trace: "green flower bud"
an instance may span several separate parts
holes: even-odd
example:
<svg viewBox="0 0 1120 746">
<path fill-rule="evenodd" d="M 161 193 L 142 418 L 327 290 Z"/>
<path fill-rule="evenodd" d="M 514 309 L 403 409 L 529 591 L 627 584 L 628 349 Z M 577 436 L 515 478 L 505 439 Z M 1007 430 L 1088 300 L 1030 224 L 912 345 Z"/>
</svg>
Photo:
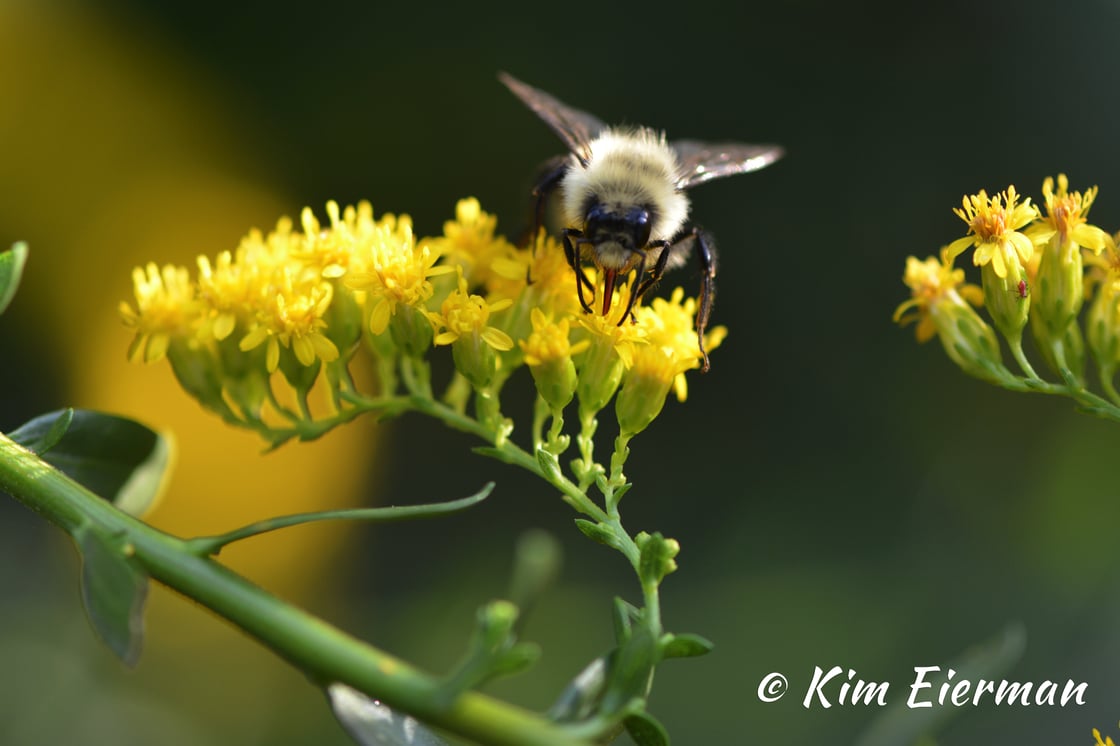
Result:
<svg viewBox="0 0 1120 746">
<path fill-rule="evenodd" d="M 609 337 L 598 337 L 593 339 L 579 367 L 577 390 L 581 413 L 595 413 L 604 408 L 618 389 L 625 366 Z"/>
<path fill-rule="evenodd" d="M 1091 305 L 1086 318 L 1086 330 L 1089 346 L 1102 368 L 1113 371 L 1120 360 L 1120 308 L 1118 304 L 1120 297 L 1111 282 L 1105 281 L 1099 289 Z"/>
<path fill-rule="evenodd" d="M 1055 233 L 1043 248 L 1033 294 L 1033 311 L 1045 325 L 1050 339 L 1061 338 L 1067 329 L 1075 320 L 1082 307 L 1084 297 L 1083 278 L 1084 273 L 1081 252 L 1079 246 L 1062 233 Z"/>
<path fill-rule="evenodd" d="M 1002 367 L 999 342 L 992 328 L 955 292 L 950 292 L 930 307 L 929 312 L 946 353 L 965 373 L 991 382 L 997 378 L 993 370 Z"/>
<path fill-rule="evenodd" d="M 1005 277 L 999 277 L 993 261 L 982 265 L 981 272 L 984 301 L 996 327 L 1011 344 L 1015 345 L 1019 343 L 1029 315 L 1031 296 L 1027 289 L 1025 273 L 1019 262 L 1008 262 Z"/>
<path fill-rule="evenodd" d="M 425 313 L 415 307 L 402 305 L 392 317 L 388 326 L 391 337 L 397 348 L 406 356 L 417 358 L 423 357 L 431 346 L 433 339 L 433 332 L 432 325 Z"/>
</svg>

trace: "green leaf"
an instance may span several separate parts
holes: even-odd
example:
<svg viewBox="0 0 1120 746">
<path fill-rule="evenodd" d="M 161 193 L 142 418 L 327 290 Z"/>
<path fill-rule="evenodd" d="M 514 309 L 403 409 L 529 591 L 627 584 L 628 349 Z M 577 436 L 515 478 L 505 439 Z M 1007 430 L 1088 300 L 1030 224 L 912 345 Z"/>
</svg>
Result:
<svg viewBox="0 0 1120 746">
<path fill-rule="evenodd" d="M 904 746 L 931 741 L 933 733 L 964 708 L 938 706 L 935 699 L 932 707 L 908 707 L 908 696 L 898 698 L 881 711 L 855 742 L 859 746 Z M 993 680 L 1003 675 L 1022 657 L 1026 643 L 1026 632 L 1020 624 L 1011 624 L 994 637 L 965 652 L 955 660 L 941 666 L 940 675 L 926 675 L 923 679 L 932 686 L 922 691 L 936 693 L 947 680 L 947 672 L 950 668 L 956 671 L 955 681 Z"/>
<path fill-rule="evenodd" d="M 505 463 L 513 465 L 518 465 L 516 458 L 510 453 L 502 449 L 488 446 L 479 446 L 471 449 L 474 453 L 496 459 Z"/>
<path fill-rule="evenodd" d="M 134 666 L 139 659 L 143 635 L 143 610 L 148 588 L 148 577 L 138 564 L 128 556 L 124 547 L 115 544 L 97 529 L 87 526 L 74 531 L 74 538 L 82 557 L 81 592 L 86 612 L 91 625 L 104 643 L 128 666 Z"/>
<path fill-rule="evenodd" d="M 613 613 L 612 620 L 616 642 L 621 646 L 629 639 L 633 621 L 638 619 L 640 612 L 636 607 L 619 597 L 615 597 L 612 609 Z"/>
<path fill-rule="evenodd" d="M 574 520 L 577 527 L 584 535 L 596 542 L 611 547 L 618 548 L 619 542 L 614 530 L 600 523 L 593 522 L 585 519 L 578 518 Z"/>
<path fill-rule="evenodd" d="M 632 740 L 639 746 L 668 746 L 670 742 L 668 734 L 663 726 L 647 712 L 641 711 L 628 716 L 624 722 L 625 727 Z"/>
<path fill-rule="evenodd" d="M 546 479 L 550 482 L 556 484 L 564 478 L 556 455 L 541 446 L 536 451 L 536 457 L 538 465 Z"/>
<path fill-rule="evenodd" d="M 626 710 L 635 700 L 644 701 L 649 691 L 658 654 L 657 643 L 651 632 L 648 619 L 640 615 L 632 626 L 629 638 L 619 646 L 613 659 L 601 707 L 601 714 L 610 717 Z"/>
<path fill-rule="evenodd" d="M 280 516 L 256 522 L 220 535 L 194 538 L 187 541 L 190 553 L 202 556 L 217 554 L 225 545 L 273 531 L 303 524 L 329 520 L 350 520 L 382 523 L 435 518 L 460 512 L 477 504 L 488 497 L 495 485 L 491 481 L 475 494 L 468 497 L 448 502 L 405 506 L 332 510 Z"/>
<path fill-rule="evenodd" d="M 27 243 L 20 242 L 13 245 L 11 249 L 0 254 L 0 315 L 4 312 L 14 297 L 18 287 L 26 261 L 28 253 Z"/>
<path fill-rule="evenodd" d="M 41 456 L 56 445 L 69 428 L 73 420 L 74 409 L 66 409 L 52 414 L 36 418 L 25 424 L 9 435 L 13 440 L 29 450 Z"/>
<path fill-rule="evenodd" d="M 661 657 L 664 659 L 702 656 L 710 652 L 714 647 L 713 643 L 698 635 L 687 633 L 666 635 L 662 638 L 661 649 Z"/>
<path fill-rule="evenodd" d="M 25 447 L 40 453 L 46 461 L 123 511 L 135 516 L 143 515 L 157 500 L 162 490 L 172 451 L 170 442 L 154 431 L 129 419 L 92 411 L 67 409 L 54 412 L 35 418 L 11 434 L 11 438 Z"/>
<path fill-rule="evenodd" d="M 330 705 L 336 717 L 353 740 L 361 746 L 447 746 L 447 742 L 439 738 L 413 717 L 395 712 L 387 706 L 344 684 L 334 683 L 327 687 L 326 691 Z"/>
</svg>

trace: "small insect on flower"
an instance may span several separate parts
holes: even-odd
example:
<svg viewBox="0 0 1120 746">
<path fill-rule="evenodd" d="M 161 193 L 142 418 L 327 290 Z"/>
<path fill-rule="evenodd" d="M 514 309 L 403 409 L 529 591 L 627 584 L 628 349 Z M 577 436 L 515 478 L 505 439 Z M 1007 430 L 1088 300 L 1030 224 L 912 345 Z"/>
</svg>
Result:
<svg viewBox="0 0 1120 746">
<path fill-rule="evenodd" d="M 1015 290 L 1017 296 L 1020 300 L 1024 300 L 1030 296 L 1030 289 L 1029 285 L 1025 279 L 1020 279 Z"/>
<path fill-rule="evenodd" d="M 584 295 L 585 288 L 593 293 L 596 289 L 583 270 L 585 262 L 598 268 L 603 283 L 602 314 L 609 313 L 615 288 L 632 272 L 636 273 L 621 325 L 630 316 L 634 306 L 668 269 L 682 266 L 696 247 L 702 267 L 702 281 L 696 325 L 705 372 L 710 367 L 703 339 L 715 295 L 716 255 L 711 238 L 697 227 L 687 224 L 689 202 L 684 190 L 713 179 L 762 169 L 784 155 L 780 146 L 731 143 L 710 144 L 691 140 L 668 142 L 664 134 L 646 127 L 610 128 L 592 115 L 570 107 L 542 91 L 501 72 L 499 79 L 524 103 L 541 118 L 566 145 L 571 153 L 548 160 L 533 193 L 536 199 L 535 221 L 541 223 L 546 198 L 559 189 L 565 227 L 562 234 L 567 261 L 576 273 L 577 295 L 585 312 L 594 313 Z"/>
</svg>

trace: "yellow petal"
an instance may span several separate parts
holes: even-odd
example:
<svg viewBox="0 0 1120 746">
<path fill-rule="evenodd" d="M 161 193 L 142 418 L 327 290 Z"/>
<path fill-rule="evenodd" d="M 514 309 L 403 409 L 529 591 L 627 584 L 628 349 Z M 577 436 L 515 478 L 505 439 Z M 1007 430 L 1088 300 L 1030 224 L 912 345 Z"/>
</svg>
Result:
<svg viewBox="0 0 1120 746">
<path fill-rule="evenodd" d="M 1104 249 L 1108 241 L 1108 235 L 1101 229 L 1095 226 L 1083 223 L 1076 226 L 1071 233 L 1071 237 L 1076 243 L 1085 248 L 1092 250 L 1097 253 Z"/>
<path fill-rule="evenodd" d="M 156 362 L 163 358 L 169 345 L 170 337 L 167 333 L 156 333 L 149 336 L 145 351 L 145 362 L 150 363 Z"/>
<path fill-rule="evenodd" d="M 450 331 L 446 331 L 441 333 L 434 338 L 434 344 L 438 346 L 450 344 L 459 338 L 459 334 L 456 332 Z"/>
<path fill-rule="evenodd" d="M 235 328 L 236 318 L 232 313 L 225 313 L 218 316 L 213 326 L 213 332 L 215 339 L 222 340 L 229 336 Z"/>
<path fill-rule="evenodd" d="M 504 332 L 492 326 L 489 326 L 482 330 L 481 335 L 482 339 L 494 349 L 500 351 L 507 351 L 513 348 L 513 340 Z"/>
<path fill-rule="evenodd" d="M 390 320 L 391 314 L 391 307 L 389 301 L 384 298 L 380 298 L 371 310 L 369 324 L 369 328 L 372 334 L 377 335 L 384 333 Z"/>
<path fill-rule="evenodd" d="M 307 366 L 311 365 L 315 360 L 315 353 L 310 340 L 306 337 L 296 337 L 292 343 L 292 349 L 295 354 L 297 359 L 302 365 Z"/>
<path fill-rule="evenodd" d="M 339 351 L 335 344 L 325 336 L 321 334 L 316 334 L 309 338 L 317 356 L 325 362 L 330 362 L 339 358 Z"/>
<path fill-rule="evenodd" d="M 975 243 L 975 237 L 967 236 L 952 242 L 946 249 L 950 260 L 958 256 L 966 250 L 967 248 Z"/>
<path fill-rule="evenodd" d="M 271 373 L 277 369 L 279 360 L 279 344 L 275 336 L 270 336 L 268 340 L 266 362 L 267 371 Z"/>
<path fill-rule="evenodd" d="M 1022 233 L 1018 232 L 1012 232 L 1007 238 L 1019 256 L 1021 261 L 1025 262 L 1029 261 L 1034 252 L 1034 245 L 1030 239 Z"/>
<path fill-rule="evenodd" d="M 244 337 L 239 341 L 239 349 L 246 351 L 253 349 L 261 344 L 268 338 L 269 334 L 267 327 L 258 325 Z"/>
</svg>

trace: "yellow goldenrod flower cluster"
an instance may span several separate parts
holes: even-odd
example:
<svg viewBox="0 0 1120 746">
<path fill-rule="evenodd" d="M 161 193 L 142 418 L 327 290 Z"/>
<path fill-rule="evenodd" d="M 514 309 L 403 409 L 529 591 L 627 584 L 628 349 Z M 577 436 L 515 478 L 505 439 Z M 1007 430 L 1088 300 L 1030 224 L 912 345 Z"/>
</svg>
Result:
<svg viewBox="0 0 1120 746">
<path fill-rule="evenodd" d="M 473 199 L 462 200 L 440 237 L 418 238 L 407 214 L 375 217 L 369 202 L 343 208 L 328 202 L 326 223 L 321 224 L 309 208 L 301 212 L 299 228 L 283 217 L 271 232 L 251 231 L 235 250 L 198 258 L 195 278 L 183 267 L 149 265 L 134 271 L 135 304 L 121 303 L 122 318 L 135 334 L 129 357 L 151 363 L 166 357 L 186 390 L 230 421 L 250 426 L 267 435 L 277 416 L 288 419 L 287 437 L 314 437 L 352 416 L 353 409 L 391 401 L 401 380 L 411 395 L 431 396 L 428 359 L 434 348 L 450 345 L 458 382 L 452 381 L 444 399 L 461 410 L 470 391 L 487 401 L 484 421 L 496 422 L 496 398 L 506 380 L 519 368 L 528 368 L 556 430 L 563 409 L 577 396 L 584 421 L 604 408 L 618 391 L 617 414 L 628 436 L 643 430 L 660 410 L 670 389 L 683 401 L 686 395 L 685 372 L 700 366 L 701 355 L 694 327 L 696 302 L 677 289 L 670 298 L 635 307 L 632 318 L 623 319 L 627 288 L 615 294 L 615 308 L 605 317 L 583 313 L 576 294 L 576 278 L 557 242 L 542 231 L 528 248 L 519 248 L 497 233 L 497 221 Z M 371 395 L 357 392 L 348 367 L 359 353 L 373 356 L 382 389 Z M 331 414 L 313 416 L 305 398 L 317 381 L 325 381 L 331 395 Z M 276 390 L 285 380 L 297 397 L 299 412 L 282 404 Z M 704 337 L 709 351 L 719 345 L 727 331 L 717 326 Z"/>
<path fill-rule="evenodd" d="M 1088 221 L 1088 213 L 1098 194 L 1095 186 L 1083 192 L 1070 191 L 1067 176 L 1059 174 L 1056 180 L 1047 176 L 1042 185 L 1042 211 L 1011 187 L 990 197 L 984 190 L 966 197 L 954 212 L 968 225 L 967 235 L 946 245 L 938 258 L 908 258 L 904 279 L 912 297 L 897 308 L 894 319 L 900 323 L 917 322 L 917 338 L 923 342 L 938 334 L 950 358 L 966 372 L 1010 388 L 1068 394 L 1099 413 L 1120 418 L 1120 398 L 1112 383 L 1120 358 L 1120 258 L 1116 239 Z M 1037 376 L 1022 347 L 1023 331 L 1028 325 L 1037 351 L 1063 383 L 1050 385 Z M 1026 377 L 1015 377 L 1003 365 L 998 338 L 992 328 L 972 307 L 982 304 Z M 1090 394 L 1083 386 L 1087 347 L 1096 361 L 1101 383 L 1112 403 Z M 981 268 L 982 288 L 965 283 L 964 269 L 953 267 L 955 258 L 973 246 L 972 263 Z M 1083 332 L 1079 322 L 1084 303 L 1091 298 Z"/>
</svg>

